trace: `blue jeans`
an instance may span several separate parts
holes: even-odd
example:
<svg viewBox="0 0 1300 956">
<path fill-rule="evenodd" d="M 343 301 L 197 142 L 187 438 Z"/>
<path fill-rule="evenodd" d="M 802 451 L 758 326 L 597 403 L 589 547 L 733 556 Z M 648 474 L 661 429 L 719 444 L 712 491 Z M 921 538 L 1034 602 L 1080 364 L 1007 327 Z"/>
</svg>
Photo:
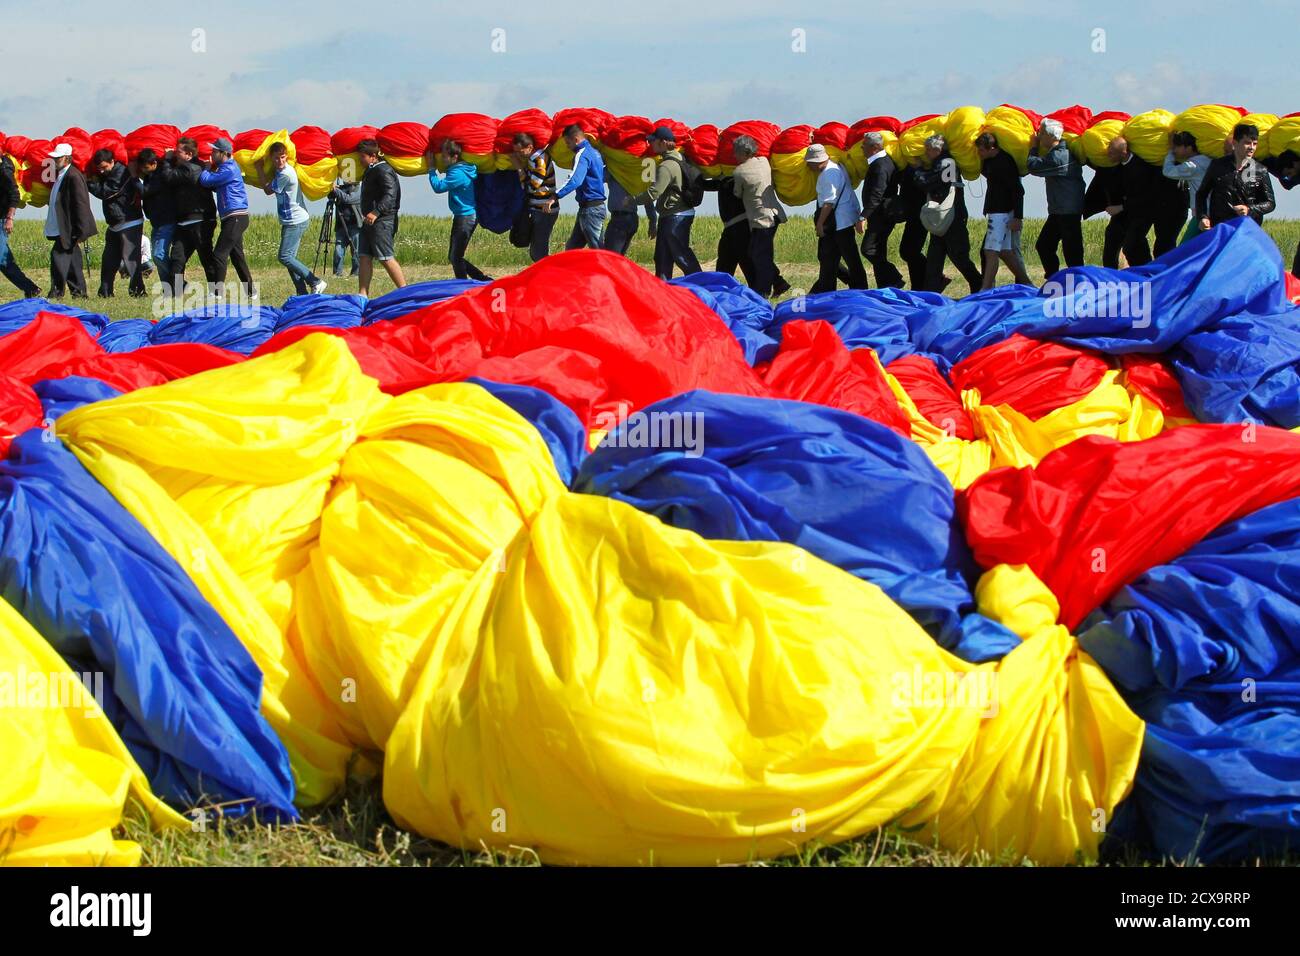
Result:
<svg viewBox="0 0 1300 956">
<path fill-rule="evenodd" d="M 311 291 L 311 287 L 317 280 L 310 270 L 297 259 L 297 253 L 303 236 L 309 225 L 309 221 L 297 224 L 282 224 L 282 232 L 278 255 L 278 261 L 285 266 L 294 284 L 297 294 L 305 294 Z"/>
<path fill-rule="evenodd" d="M 698 260 L 690 246 L 690 235 L 694 220 L 694 214 L 673 213 L 661 215 L 658 221 L 655 251 L 655 272 L 660 279 L 668 280 L 672 278 L 674 263 L 687 275 L 702 271 Z"/>
<path fill-rule="evenodd" d="M 603 247 L 607 250 L 626 255 L 631 242 L 637 232 L 639 224 L 638 212 L 634 209 L 630 211 L 617 211 L 612 214 L 604 236 L 604 242 Z"/>
<path fill-rule="evenodd" d="M 351 248 L 351 275 L 355 276 L 358 272 L 358 251 L 361 231 L 359 226 L 355 227 L 346 227 L 341 230 L 336 226 L 334 253 L 332 267 L 335 276 L 342 276 L 343 261 L 347 250 Z"/>
<path fill-rule="evenodd" d="M 21 291 L 25 294 L 39 291 L 37 286 L 25 275 L 13 257 L 9 247 L 8 236 L 0 224 L 0 272 Z"/>
<path fill-rule="evenodd" d="M 151 257 L 155 264 L 160 282 L 166 287 L 171 287 L 173 279 L 170 257 L 173 236 L 177 227 L 173 224 L 152 227 L 150 236 L 151 250 Z"/>
<path fill-rule="evenodd" d="M 449 245 L 449 260 L 456 278 L 461 279 L 469 278 L 479 281 L 491 281 L 490 277 L 485 274 L 465 258 L 465 253 L 477 224 L 477 216 L 454 216 Z"/>
<path fill-rule="evenodd" d="M 564 249 L 569 250 L 587 247 L 598 249 L 603 248 L 603 237 L 607 206 L 603 202 L 579 209 L 573 229 Z"/>
</svg>

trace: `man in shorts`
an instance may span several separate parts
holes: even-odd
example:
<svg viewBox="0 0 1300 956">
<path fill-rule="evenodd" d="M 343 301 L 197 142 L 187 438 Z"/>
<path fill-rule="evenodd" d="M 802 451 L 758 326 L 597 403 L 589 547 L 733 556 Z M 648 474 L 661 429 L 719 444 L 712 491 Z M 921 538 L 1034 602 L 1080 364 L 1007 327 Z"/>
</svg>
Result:
<svg viewBox="0 0 1300 956">
<path fill-rule="evenodd" d="M 367 139 L 358 144 L 357 149 L 366 168 L 361 185 L 361 201 L 362 225 L 359 246 L 359 293 L 368 298 L 374 260 L 380 261 L 396 288 L 404 287 L 406 282 L 402 269 L 394 254 L 394 242 L 397 231 L 401 189 L 397 174 L 379 154 L 377 140 Z"/>
<path fill-rule="evenodd" d="M 986 182 L 984 212 L 987 218 L 987 230 L 983 246 L 982 291 L 993 288 L 1001 260 L 1011 269 L 1017 283 L 1031 285 L 1020 252 L 1020 236 L 1023 219 L 1024 189 L 1015 159 L 1000 148 L 993 133 L 984 132 L 976 140 L 976 147 L 982 162 L 982 172 Z"/>
</svg>

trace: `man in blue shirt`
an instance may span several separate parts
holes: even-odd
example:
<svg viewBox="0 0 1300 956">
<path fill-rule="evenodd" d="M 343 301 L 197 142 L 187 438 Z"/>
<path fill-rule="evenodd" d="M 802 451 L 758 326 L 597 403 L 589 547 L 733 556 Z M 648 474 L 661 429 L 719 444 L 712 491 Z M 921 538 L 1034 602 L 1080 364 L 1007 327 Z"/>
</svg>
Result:
<svg viewBox="0 0 1300 956">
<path fill-rule="evenodd" d="M 326 288 L 326 283 L 315 275 L 297 256 L 304 235 L 310 222 L 310 214 L 295 169 L 289 162 L 287 148 L 283 142 L 276 142 L 270 147 L 267 158 L 270 168 L 262 167 L 265 194 L 275 196 L 277 204 L 277 215 L 281 225 L 281 237 L 277 260 L 286 267 L 298 296 L 310 293 L 322 294 Z"/>
<path fill-rule="evenodd" d="M 233 144 L 222 136 L 211 143 L 210 168 L 199 175 L 199 185 L 215 192 L 220 231 L 213 250 L 214 262 L 214 280 L 218 297 L 224 297 L 228 267 L 232 262 L 250 301 L 257 298 L 257 292 L 243 251 L 243 236 L 249 225 L 248 199 L 240 169 L 233 159 Z"/>
<path fill-rule="evenodd" d="M 603 247 L 604 222 L 606 217 L 605 168 L 603 159 L 578 124 L 571 124 L 563 130 L 563 137 L 575 156 L 572 175 L 556 195 L 556 201 L 574 191 L 580 207 L 573 230 L 565 246 L 566 250 L 588 247 L 598 249 Z"/>
<path fill-rule="evenodd" d="M 477 223 L 477 215 L 474 190 L 477 168 L 469 163 L 462 161 L 462 146 L 449 139 L 443 142 L 441 153 L 448 166 L 446 174 L 439 173 L 430 157 L 428 177 L 435 193 L 447 193 L 453 220 L 449 248 L 449 260 L 457 279 L 469 278 L 479 281 L 492 280 L 464 257 Z"/>
</svg>

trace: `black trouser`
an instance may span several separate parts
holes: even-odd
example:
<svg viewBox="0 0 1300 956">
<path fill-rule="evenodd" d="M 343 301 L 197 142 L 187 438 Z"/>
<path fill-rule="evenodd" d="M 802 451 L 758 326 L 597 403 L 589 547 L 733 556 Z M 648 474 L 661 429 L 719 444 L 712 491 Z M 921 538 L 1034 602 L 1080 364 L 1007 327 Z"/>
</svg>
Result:
<svg viewBox="0 0 1300 956">
<path fill-rule="evenodd" d="M 881 211 L 880 215 L 875 216 L 868 220 L 861 247 L 862 255 L 871 264 L 878 288 L 890 287 L 903 288 L 903 276 L 888 258 L 888 241 L 896 223 Z"/>
<path fill-rule="evenodd" d="M 927 260 L 925 250 L 928 233 L 920 220 L 918 211 L 909 216 L 905 223 L 900 243 L 900 255 L 908 270 L 909 285 L 913 291 L 924 290 L 926 281 Z"/>
<path fill-rule="evenodd" d="M 749 254 L 751 236 L 748 221 L 743 219 L 725 227 L 719 236 L 715 266 L 715 271 L 722 272 L 733 275 L 739 266 L 747 285 L 754 286 L 753 264 Z"/>
<path fill-rule="evenodd" d="M 1036 251 L 1044 268 L 1046 278 L 1060 270 L 1060 262 L 1055 251 L 1060 244 L 1067 267 L 1083 266 L 1084 262 L 1084 250 L 1081 213 L 1074 214 L 1049 214 L 1035 246 Z"/>
<path fill-rule="evenodd" d="M 1109 218 L 1104 232 L 1102 262 L 1103 266 L 1113 269 L 1119 269 L 1119 258 L 1127 231 L 1128 225 L 1128 212 L 1122 212 L 1117 215 Z"/>
<path fill-rule="evenodd" d="M 1155 224 L 1154 212 L 1145 210 L 1139 212 L 1126 210 L 1127 222 L 1123 243 L 1123 251 L 1129 267 L 1143 265 L 1152 261 L 1152 255 L 1147 235 Z"/>
<path fill-rule="evenodd" d="M 852 226 L 836 230 L 828 228 L 834 216 L 832 212 L 818 242 L 817 250 L 819 265 L 819 278 L 809 292 L 813 294 L 837 290 L 837 270 L 842 260 L 848 271 L 848 287 L 855 289 L 868 289 L 869 284 L 855 238 L 855 231 Z"/>
<path fill-rule="evenodd" d="M 129 279 L 129 293 L 132 297 L 145 295 L 141 257 L 143 226 L 137 225 L 121 231 L 108 230 L 105 235 L 98 294 L 102 297 L 112 297 L 118 269 L 125 263 Z"/>
<path fill-rule="evenodd" d="M 480 270 L 464 256 L 477 225 L 477 216 L 459 216 L 454 216 L 449 243 L 449 261 L 453 269 L 454 276 L 458 279 L 471 279 L 479 281 L 491 281 L 489 277 Z"/>
<path fill-rule="evenodd" d="M 225 283 L 229 264 L 233 263 L 238 277 L 245 285 L 247 294 L 251 297 L 255 291 L 252 278 L 243 252 L 243 236 L 249 224 L 249 215 L 244 213 L 229 216 L 221 220 L 220 232 L 213 249 L 214 261 L 214 281 L 222 291 Z"/>
<path fill-rule="evenodd" d="M 83 248 L 80 242 L 72 243 L 70 247 L 65 247 L 60 238 L 53 238 L 50 257 L 50 281 L 49 298 L 61 298 L 67 289 L 73 296 L 85 297 L 87 293 L 83 265 Z"/>
<path fill-rule="evenodd" d="M 772 294 L 773 287 L 780 276 L 774 257 L 774 240 L 779 224 L 768 227 L 748 229 L 747 257 L 751 265 L 752 276 L 747 274 L 747 282 L 754 291 L 766 298 Z"/>
<path fill-rule="evenodd" d="M 1186 202 L 1182 204 L 1170 203 L 1159 211 L 1155 220 L 1155 242 L 1153 256 L 1158 257 L 1176 248 L 1183 229 L 1186 225 L 1188 208 Z"/>
<path fill-rule="evenodd" d="M 946 284 L 943 272 L 946 259 L 950 260 L 969 284 L 972 294 L 982 288 L 982 276 L 971 260 L 967 217 L 963 216 L 954 221 L 944 236 L 931 235 L 926 256 L 926 269 L 925 290 L 933 292 L 942 292 Z"/>
<path fill-rule="evenodd" d="M 1298 243 L 1291 271 L 1294 276 L 1298 279 L 1300 279 L 1300 243 Z"/>
<path fill-rule="evenodd" d="M 173 236 L 170 253 L 170 265 L 176 292 L 183 293 L 185 284 L 184 275 L 186 267 L 191 256 L 197 253 L 206 281 L 211 283 L 216 281 L 216 262 L 213 247 L 213 238 L 216 227 L 216 220 L 203 220 L 199 222 L 176 226 Z"/>
</svg>

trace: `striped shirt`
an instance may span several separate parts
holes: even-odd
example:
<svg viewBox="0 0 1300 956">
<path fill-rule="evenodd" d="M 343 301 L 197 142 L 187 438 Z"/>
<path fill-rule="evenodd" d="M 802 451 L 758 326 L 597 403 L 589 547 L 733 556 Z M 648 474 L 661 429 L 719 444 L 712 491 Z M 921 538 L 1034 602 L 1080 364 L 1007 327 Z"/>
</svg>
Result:
<svg viewBox="0 0 1300 956">
<path fill-rule="evenodd" d="M 526 169 L 519 171 L 520 180 L 528 195 L 530 205 L 534 207 L 544 206 L 556 197 L 556 183 L 554 167 L 545 149 L 537 149 L 529 158 Z"/>
</svg>

